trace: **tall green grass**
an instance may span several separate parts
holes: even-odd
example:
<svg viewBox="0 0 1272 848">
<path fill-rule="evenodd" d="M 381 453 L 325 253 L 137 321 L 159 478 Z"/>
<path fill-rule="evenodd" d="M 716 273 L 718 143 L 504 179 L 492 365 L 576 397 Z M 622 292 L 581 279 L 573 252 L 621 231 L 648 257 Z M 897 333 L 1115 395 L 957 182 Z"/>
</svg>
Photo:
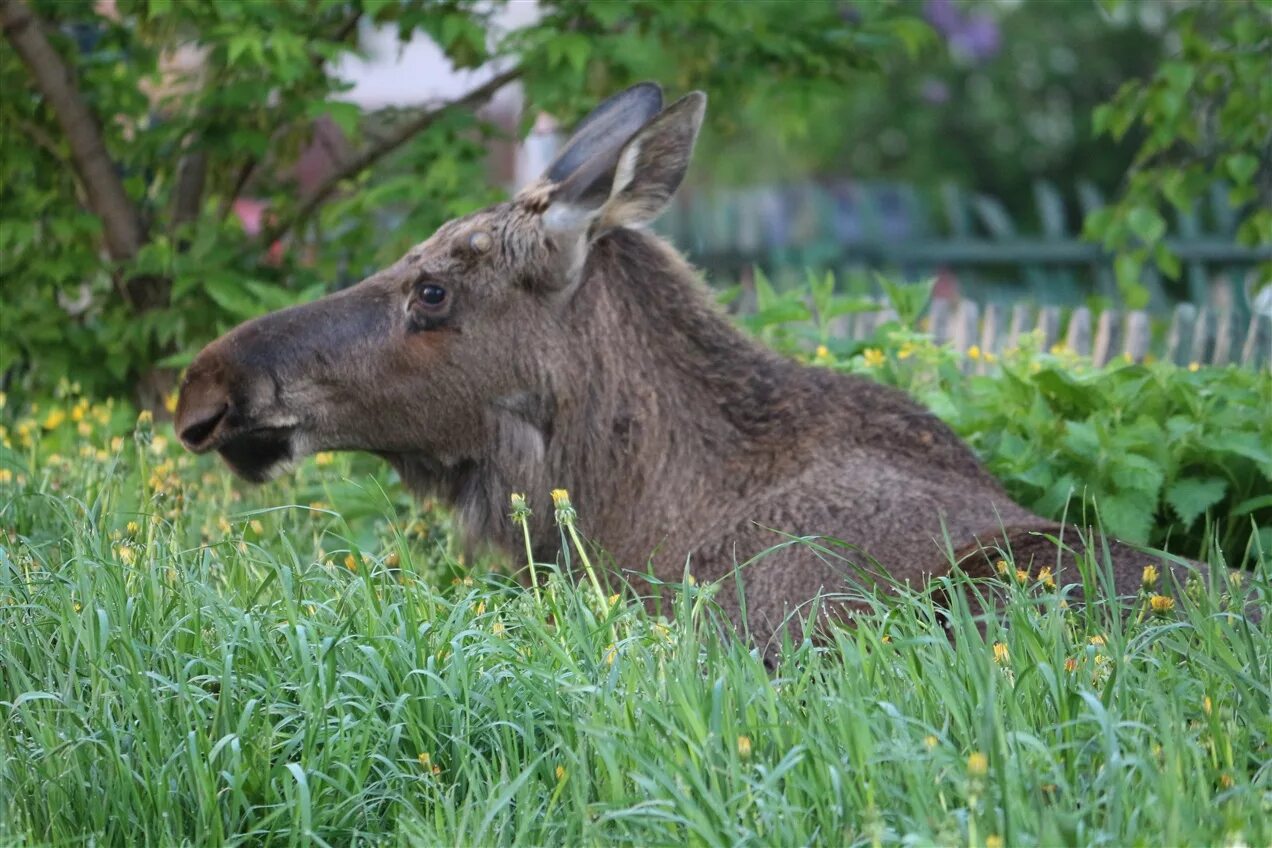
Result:
<svg viewBox="0 0 1272 848">
<path fill-rule="evenodd" d="M 423 528 L 396 494 L 343 460 L 244 496 L 208 463 L 180 458 L 144 433 L 140 443 L 71 460 L 10 453 L 0 502 L 0 761 L 0 842 L 7 844 L 210 845 L 491 845 L 892 845 L 1266 845 L 1272 842 L 1272 645 L 1267 618 L 1252 623 L 1232 594 L 1272 598 L 1272 570 L 1265 555 L 1237 588 L 1218 572 L 1215 586 L 1194 586 L 1172 610 L 1153 613 L 1142 596 L 1126 618 L 1107 605 L 1064 605 L 1064 588 L 1009 579 L 1002 614 L 979 626 L 964 603 L 955 603 L 946 622 L 930 591 L 872 598 L 873 610 L 820 644 L 786 645 L 773 672 L 746 645 L 718 635 L 710 596 L 733 587 L 675 586 L 670 621 L 650 616 L 628 590 L 613 600 L 541 563 L 539 597 L 496 575 L 475 576 L 449 548 L 444 517 L 428 514 Z M 961 598 L 962 578 L 933 588 Z M 350 522 L 315 500 L 340 503 Z"/>
</svg>

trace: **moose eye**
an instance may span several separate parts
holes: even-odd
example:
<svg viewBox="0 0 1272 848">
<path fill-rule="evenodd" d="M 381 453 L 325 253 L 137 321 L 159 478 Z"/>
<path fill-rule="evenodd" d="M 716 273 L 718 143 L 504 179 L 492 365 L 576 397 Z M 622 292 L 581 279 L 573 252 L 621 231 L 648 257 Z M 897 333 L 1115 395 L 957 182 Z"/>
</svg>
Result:
<svg viewBox="0 0 1272 848">
<path fill-rule="evenodd" d="M 431 284 L 423 287 L 419 293 L 419 302 L 426 306 L 433 307 L 438 307 L 445 303 L 447 296 L 447 290 L 440 286 Z"/>
</svg>

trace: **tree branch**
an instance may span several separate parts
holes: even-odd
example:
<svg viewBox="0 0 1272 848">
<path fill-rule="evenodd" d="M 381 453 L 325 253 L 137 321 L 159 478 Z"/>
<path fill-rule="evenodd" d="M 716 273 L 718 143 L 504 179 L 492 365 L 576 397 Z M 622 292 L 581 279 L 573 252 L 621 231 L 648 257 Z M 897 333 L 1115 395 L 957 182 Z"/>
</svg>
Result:
<svg viewBox="0 0 1272 848">
<path fill-rule="evenodd" d="M 101 221 L 108 251 L 114 261 L 127 261 L 135 256 L 143 241 L 143 230 L 138 210 L 127 195 L 106 147 L 99 123 L 79 93 L 72 70 L 47 40 L 40 21 L 24 0 L 0 0 L 0 27 L 26 66 L 37 88 L 51 107 L 66 136 L 73 166 L 83 184 L 90 208 Z"/>
<path fill-rule="evenodd" d="M 260 241 L 266 245 L 271 244 L 308 219 L 321 204 L 334 192 L 341 182 L 355 176 L 436 123 L 445 116 L 455 111 L 484 104 L 501 88 L 519 77 L 523 72 L 519 66 L 501 73 L 464 95 L 417 116 L 391 131 L 383 138 L 340 165 L 303 199 L 293 214 L 263 231 Z"/>
<path fill-rule="evenodd" d="M 220 220 L 224 221 L 232 211 L 234 202 L 249 188 L 259 175 L 263 159 L 252 155 L 241 164 L 230 193 L 224 197 L 219 214 Z M 341 22 L 328 39 L 331 43 L 341 44 L 356 33 L 363 15 L 362 10 L 355 10 Z M 315 52 L 310 55 L 311 66 L 316 70 L 321 70 L 325 59 L 320 53 Z M 266 149 L 271 151 L 279 137 L 283 134 L 285 127 L 280 127 L 272 135 Z"/>
</svg>

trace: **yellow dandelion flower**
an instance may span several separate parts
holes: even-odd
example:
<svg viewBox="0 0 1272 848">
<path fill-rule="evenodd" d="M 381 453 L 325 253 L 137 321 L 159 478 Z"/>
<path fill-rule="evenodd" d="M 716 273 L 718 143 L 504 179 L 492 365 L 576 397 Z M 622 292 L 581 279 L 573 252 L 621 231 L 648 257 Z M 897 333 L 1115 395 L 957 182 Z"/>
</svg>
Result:
<svg viewBox="0 0 1272 848">
<path fill-rule="evenodd" d="M 496 621 L 492 627 L 492 633 L 497 637 L 502 637 L 505 632 L 505 625 L 500 621 Z"/>
<path fill-rule="evenodd" d="M 226 534 L 231 533 L 232 527 L 226 518 L 222 516 L 217 518 L 217 526 L 221 533 Z"/>
<path fill-rule="evenodd" d="M 823 360 L 828 359 L 830 355 L 829 349 L 824 345 L 819 345 L 816 350 L 816 358 Z"/>
<path fill-rule="evenodd" d="M 355 556 L 351 553 L 345 557 L 344 562 L 345 567 L 352 572 L 356 572 L 358 568 L 358 562 Z"/>
<path fill-rule="evenodd" d="M 555 769 L 555 776 L 558 782 L 562 781 L 566 778 L 567 774 L 565 767 L 561 765 L 557 765 Z"/>
<path fill-rule="evenodd" d="M 879 348 L 868 348 L 863 351 L 863 357 L 865 365 L 872 368 L 882 366 L 886 360 L 884 353 Z"/>
<path fill-rule="evenodd" d="M 1208 716 L 1212 714 L 1213 705 L 1210 696 L 1205 696 L 1202 703 L 1203 712 Z"/>
<path fill-rule="evenodd" d="M 177 392 L 173 391 L 166 396 L 164 400 L 164 409 L 170 414 L 175 414 L 178 401 L 178 396 Z"/>
<path fill-rule="evenodd" d="M 570 500 L 568 490 L 561 488 L 551 490 L 551 497 L 555 506 L 559 509 L 570 506 Z"/>
<path fill-rule="evenodd" d="M 318 467 L 324 467 L 333 463 L 335 458 L 334 452 L 325 451 L 316 453 L 314 457 L 315 463 Z"/>
<path fill-rule="evenodd" d="M 998 560 L 995 564 L 995 570 L 999 575 L 1006 576 L 1009 572 L 1009 565 L 1003 560 Z"/>
<path fill-rule="evenodd" d="M 129 535 L 136 536 L 140 531 L 140 526 L 138 522 L 134 521 L 127 522 L 125 530 Z"/>
<path fill-rule="evenodd" d="M 1038 574 L 1038 579 L 1047 589 L 1054 589 L 1056 584 L 1050 567 L 1043 567 Z"/>
<path fill-rule="evenodd" d="M 608 596 L 608 606 L 613 607 L 618 604 L 621 596 L 617 593 Z"/>
<path fill-rule="evenodd" d="M 1008 646 L 1002 642 L 994 642 L 992 649 L 995 662 L 1001 665 L 1006 665 L 1010 663 L 1010 658 Z"/>
<path fill-rule="evenodd" d="M 985 848 L 1003 848 L 1004 844 L 1004 841 L 1002 837 L 996 834 L 991 834 L 986 836 L 985 843 Z"/>
<path fill-rule="evenodd" d="M 109 448 L 112 453 L 117 454 L 122 450 L 124 441 L 122 437 L 116 436 L 110 440 Z"/>
<path fill-rule="evenodd" d="M 1024 569 L 1016 569 L 1016 579 L 1019 584 L 1028 584 L 1030 577 L 1028 571 Z"/>
<path fill-rule="evenodd" d="M 431 754 L 428 752 L 421 752 L 418 756 L 418 760 L 421 765 L 426 767 L 431 764 Z"/>
<path fill-rule="evenodd" d="M 484 614 L 486 610 L 486 605 L 484 601 L 480 601 L 477 605 L 475 609 L 475 615 L 480 616 Z"/>
<path fill-rule="evenodd" d="M 137 424 L 140 426 L 149 426 L 153 424 L 153 414 L 149 409 L 140 411 L 137 420 Z"/>
<path fill-rule="evenodd" d="M 1200 370 L 1200 365 L 1198 362 L 1194 361 L 1188 364 L 1187 369 L 1188 371 L 1194 373 Z"/>
<path fill-rule="evenodd" d="M 972 345 L 966 352 L 967 357 L 972 360 L 979 360 L 981 357 L 981 351 L 978 345 Z"/>
<path fill-rule="evenodd" d="M 1231 775 L 1225 773 L 1220 776 L 1219 782 L 1222 789 L 1231 789 L 1234 784 L 1234 780 Z"/>
<path fill-rule="evenodd" d="M 461 582 L 464 587 L 470 587 L 474 586 L 474 579 L 470 576 L 465 576 Z"/>
<path fill-rule="evenodd" d="M 913 355 L 915 351 L 913 344 L 909 342 L 905 342 L 898 351 L 897 355 L 899 359 L 903 360 L 907 359 Z"/>
<path fill-rule="evenodd" d="M 889 644 L 892 642 L 892 638 L 889 634 L 884 634 L 881 638 L 881 642 L 884 644 Z"/>
<path fill-rule="evenodd" d="M 254 519 L 249 522 L 249 526 L 253 533 L 261 536 L 264 532 L 264 528 L 262 523 L 259 519 Z"/>
<path fill-rule="evenodd" d="M 1098 648 L 1103 647 L 1106 643 L 1105 637 L 1099 634 L 1089 636 L 1088 642 L 1089 644 Z"/>
<path fill-rule="evenodd" d="M 979 752 L 974 752 L 967 758 L 967 770 L 970 777 L 984 777 L 988 772 L 989 763 L 986 754 Z"/>
<path fill-rule="evenodd" d="M 117 547 L 116 552 L 120 561 L 126 565 L 130 565 L 134 564 L 136 557 L 135 549 L 130 546 L 125 544 Z"/>
<path fill-rule="evenodd" d="M 927 749 L 932 750 L 936 748 L 939 744 L 939 739 L 934 735 L 928 735 L 924 737 L 923 743 Z"/>
<path fill-rule="evenodd" d="M 73 606 L 73 612 L 77 613 L 81 612 L 83 608 L 81 602 L 75 601 L 72 606 Z"/>
<path fill-rule="evenodd" d="M 48 414 L 42 422 L 42 427 L 46 430 L 51 430 L 55 429 L 63 423 L 67 417 L 66 412 L 59 408 L 53 408 Z"/>
<path fill-rule="evenodd" d="M 1165 615 L 1171 612 L 1174 608 L 1176 603 L 1173 597 L 1156 594 L 1149 599 L 1150 607 L 1154 613 L 1160 615 Z"/>
<path fill-rule="evenodd" d="M 1233 570 L 1228 573 L 1229 582 L 1234 589 L 1238 589 L 1242 586 L 1244 579 L 1244 573 L 1238 570 Z"/>
<path fill-rule="evenodd" d="M 1144 567 L 1142 572 L 1141 583 L 1144 590 L 1150 590 L 1154 588 L 1159 578 L 1159 572 L 1155 565 L 1149 564 Z"/>
<path fill-rule="evenodd" d="M 749 759 L 752 753 L 752 742 L 749 736 L 745 735 L 739 735 L 736 742 L 737 750 L 739 757 L 744 760 Z"/>
</svg>

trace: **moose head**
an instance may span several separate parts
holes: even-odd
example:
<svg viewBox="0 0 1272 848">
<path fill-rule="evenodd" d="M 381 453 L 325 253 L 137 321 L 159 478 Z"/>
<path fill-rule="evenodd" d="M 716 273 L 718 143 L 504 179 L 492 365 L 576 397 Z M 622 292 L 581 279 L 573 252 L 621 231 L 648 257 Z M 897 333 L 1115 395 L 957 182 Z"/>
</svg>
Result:
<svg viewBox="0 0 1272 848">
<path fill-rule="evenodd" d="M 542 402 L 547 387 L 561 379 L 561 361 L 571 348 L 571 327 L 561 319 L 579 287 L 592 245 L 609 233 L 650 223 L 665 207 L 684 176 L 704 113 L 707 97 L 695 91 L 663 109 L 660 87 L 646 82 L 608 99 L 588 116 L 542 178 L 513 200 L 450 222 L 391 266 L 346 290 L 245 323 L 203 349 L 187 371 L 176 415 L 176 429 L 184 445 L 198 453 L 216 450 L 236 473 L 251 481 L 270 480 L 306 454 L 326 450 L 370 451 L 393 458 L 409 456 L 444 468 L 487 453 L 497 435 L 491 427 L 491 409 Z"/>
</svg>

